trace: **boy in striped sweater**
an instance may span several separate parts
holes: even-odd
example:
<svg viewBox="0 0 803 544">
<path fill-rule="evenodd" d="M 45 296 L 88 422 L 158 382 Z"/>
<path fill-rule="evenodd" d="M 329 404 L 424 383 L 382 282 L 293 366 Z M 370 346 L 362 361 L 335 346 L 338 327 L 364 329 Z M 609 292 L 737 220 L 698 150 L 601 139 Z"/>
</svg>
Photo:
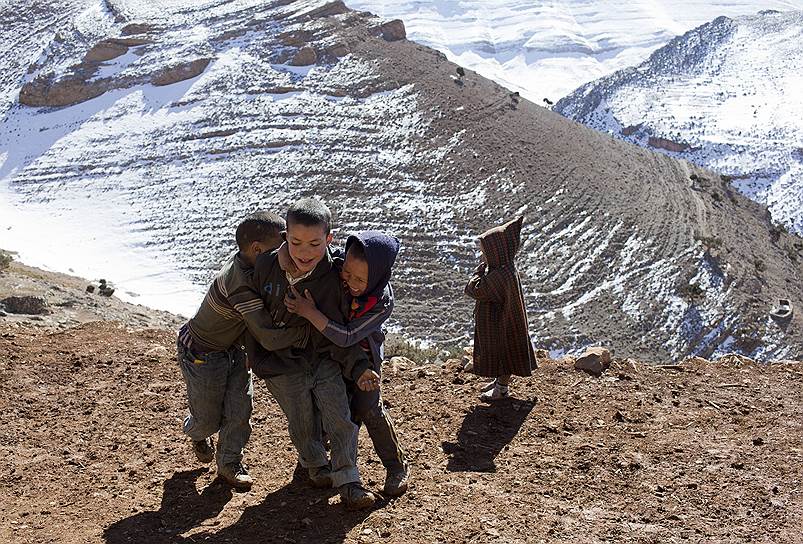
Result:
<svg viewBox="0 0 803 544">
<path fill-rule="evenodd" d="M 191 438 L 194 451 L 199 461 L 206 463 L 216 459 L 219 476 L 235 488 L 248 490 L 253 482 L 242 462 L 244 449 L 251 432 L 250 418 L 253 406 L 253 385 L 245 354 L 245 335 L 247 331 L 268 350 L 305 346 L 311 332 L 309 326 L 276 329 L 259 295 L 252 288 L 253 267 L 258 254 L 272 251 L 281 244 L 285 221 L 274 213 L 261 211 L 248 216 L 238 226 L 236 232 L 237 251 L 226 262 L 215 278 L 196 314 L 179 331 L 177 346 L 178 359 L 186 384 L 190 414 L 184 419 L 183 430 Z M 218 432 L 218 443 L 216 451 L 211 436 Z"/>
</svg>

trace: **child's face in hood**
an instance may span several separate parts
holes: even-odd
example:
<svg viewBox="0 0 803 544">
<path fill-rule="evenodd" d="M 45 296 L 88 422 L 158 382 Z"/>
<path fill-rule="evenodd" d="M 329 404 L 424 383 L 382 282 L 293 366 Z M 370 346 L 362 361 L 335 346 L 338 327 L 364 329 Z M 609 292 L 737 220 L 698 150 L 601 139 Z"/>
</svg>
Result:
<svg viewBox="0 0 803 544">
<path fill-rule="evenodd" d="M 327 234 L 325 225 L 305 225 L 298 223 L 288 223 L 286 236 L 288 244 L 288 250 L 291 257 L 298 270 L 300 275 L 306 274 L 314 269 L 326 253 L 327 247 L 332 240 L 332 233 Z"/>
<path fill-rule="evenodd" d="M 365 260 L 355 257 L 352 251 L 348 251 L 341 272 L 341 278 L 351 295 L 356 298 L 364 294 L 368 286 L 368 275 L 369 269 L 368 264 Z"/>
</svg>

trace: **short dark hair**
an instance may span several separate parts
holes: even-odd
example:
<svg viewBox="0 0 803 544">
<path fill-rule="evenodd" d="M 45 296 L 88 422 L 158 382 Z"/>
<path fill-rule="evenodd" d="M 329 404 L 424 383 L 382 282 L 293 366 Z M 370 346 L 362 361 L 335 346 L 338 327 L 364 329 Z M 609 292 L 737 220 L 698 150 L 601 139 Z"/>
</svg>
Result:
<svg viewBox="0 0 803 544">
<path fill-rule="evenodd" d="M 323 226 L 327 235 L 331 232 L 332 214 L 328 207 L 319 200 L 314 198 L 302 198 L 291 205 L 287 212 L 286 219 L 286 224 L 300 224 L 306 226 Z"/>
<path fill-rule="evenodd" d="M 245 250 L 252 242 L 264 242 L 275 237 L 280 237 L 282 232 L 286 227 L 285 220 L 275 213 L 267 211 L 258 211 L 249 215 L 241 221 L 237 228 L 235 237 L 238 246 L 240 250 Z"/>
<path fill-rule="evenodd" d="M 367 262 L 367 258 L 365 254 L 365 249 L 362 243 L 355 239 L 348 247 L 348 254 L 352 255 L 352 258 L 355 258 L 365 262 Z"/>
</svg>

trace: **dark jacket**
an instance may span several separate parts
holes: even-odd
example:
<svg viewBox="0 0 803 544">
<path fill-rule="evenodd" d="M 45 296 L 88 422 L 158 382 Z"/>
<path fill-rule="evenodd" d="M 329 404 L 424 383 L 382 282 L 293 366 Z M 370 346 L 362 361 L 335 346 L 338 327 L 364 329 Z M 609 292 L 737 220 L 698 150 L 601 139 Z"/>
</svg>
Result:
<svg viewBox="0 0 803 544">
<path fill-rule="evenodd" d="M 393 311 L 394 305 L 393 291 L 389 282 L 394 264 L 400 248 L 398 239 L 376 231 L 369 231 L 348 237 L 346 244 L 346 253 L 353 244 L 360 244 L 363 248 L 368 266 L 368 287 L 363 295 L 351 301 L 348 322 L 341 322 L 331 319 L 322 333 L 336 345 L 345 347 L 367 342 L 374 369 L 379 372 L 384 356 L 383 345 L 385 337 L 382 327 Z M 342 259 L 335 259 L 336 267 L 342 267 Z"/>
<path fill-rule="evenodd" d="M 335 345 L 311 326 L 309 340 L 304 348 L 292 347 L 268 351 L 250 340 L 247 345 L 248 356 L 254 373 L 263 378 L 272 376 L 302 372 L 315 367 L 323 358 L 330 358 L 340 364 L 346 377 L 354 380 L 371 366 L 367 356 L 359 347 L 342 348 Z M 284 272 L 279 265 L 276 251 L 269 254 L 262 254 L 257 258 L 254 275 L 254 286 L 261 295 L 276 327 L 294 328 L 309 325 L 305 319 L 288 311 L 283 300 L 289 289 L 289 283 Z M 299 292 L 309 291 L 314 298 L 320 311 L 331 319 L 345 320 L 348 304 L 343 292 L 339 275 L 334 267 L 332 255 L 328 251 L 309 277 L 296 284 Z"/>
<path fill-rule="evenodd" d="M 488 265 L 481 264 L 465 288 L 465 293 L 476 300 L 475 311 L 474 358 L 472 372 L 480 376 L 495 377 L 511 374 L 528 377 L 537 365 L 528 329 L 528 320 L 519 276 L 514 263 L 515 256 L 520 246 L 520 236 L 523 217 L 485 232 L 479 239 Z"/>
</svg>

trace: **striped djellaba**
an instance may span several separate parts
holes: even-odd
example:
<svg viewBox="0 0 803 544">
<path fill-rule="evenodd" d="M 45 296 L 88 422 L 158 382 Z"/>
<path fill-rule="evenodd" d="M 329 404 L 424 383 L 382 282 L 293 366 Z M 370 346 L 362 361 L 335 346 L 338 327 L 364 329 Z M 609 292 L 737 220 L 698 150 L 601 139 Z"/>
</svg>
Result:
<svg viewBox="0 0 803 544">
<path fill-rule="evenodd" d="M 530 376 L 537 364 L 528 329 L 528 322 L 521 284 L 514 260 L 521 243 L 520 238 L 523 218 L 519 218 L 489 230 L 479 237 L 485 259 L 466 286 L 465 293 L 476 300 L 475 310 L 474 359 L 472 372 L 480 376 L 495 378 L 506 375 Z"/>
</svg>

